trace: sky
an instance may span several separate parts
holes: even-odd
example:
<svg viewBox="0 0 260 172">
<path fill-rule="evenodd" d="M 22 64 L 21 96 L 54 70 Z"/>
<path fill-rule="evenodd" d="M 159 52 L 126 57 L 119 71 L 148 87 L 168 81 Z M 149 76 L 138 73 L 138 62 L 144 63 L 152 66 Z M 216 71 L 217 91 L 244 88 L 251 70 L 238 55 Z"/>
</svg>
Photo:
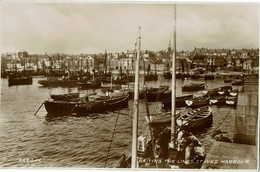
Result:
<svg viewBox="0 0 260 172">
<path fill-rule="evenodd" d="M 166 50 L 172 37 L 174 22 L 174 7 L 173 3 L 167 2 L 160 2 L 160 4 L 144 3 L 107 3 L 102 2 L 94 3 L 65 1 L 48 3 L 39 2 L 9 2 L 5 1 L 1 3 L 0 23 L 1 27 L 1 52 L 16 52 L 21 50 L 25 50 L 29 53 L 38 53 L 53 52 L 77 54 L 84 53 L 104 53 L 106 49 L 109 52 L 123 52 L 134 49 L 136 40 L 138 37 L 138 29 L 141 25 L 141 49 L 155 51 Z M 176 8 L 177 10 L 177 51 L 184 50 L 193 50 L 195 47 L 200 48 L 233 48 L 237 49 L 246 48 L 259 48 L 259 4 L 255 3 L 208 3 L 198 4 L 190 3 L 182 4 L 178 3 Z"/>
</svg>

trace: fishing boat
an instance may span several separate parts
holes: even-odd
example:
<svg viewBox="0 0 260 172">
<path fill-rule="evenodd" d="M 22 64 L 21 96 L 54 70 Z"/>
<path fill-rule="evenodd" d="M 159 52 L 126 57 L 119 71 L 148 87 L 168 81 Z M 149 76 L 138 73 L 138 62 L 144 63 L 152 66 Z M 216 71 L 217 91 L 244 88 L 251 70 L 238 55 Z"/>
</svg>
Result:
<svg viewBox="0 0 260 172">
<path fill-rule="evenodd" d="M 148 103 L 149 102 L 162 101 L 163 99 L 167 99 L 171 97 L 171 91 L 169 90 L 169 86 L 161 86 L 158 88 L 149 88 L 145 90 L 140 91 L 140 95 L 139 97 L 140 99 L 145 98 L 145 93 L 146 95 Z"/>
<path fill-rule="evenodd" d="M 77 86 L 77 82 L 78 84 L 79 80 L 64 80 L 60 79 L 56 80 L 57 79 L 51 80 L 53 79 L 49 79 L 47 80 L 39 80 L 38 83 L 43 86 L 45 87 L 50 86 L 59 86 L 63 87 L 70 86 Z"/>
<path fill-rule="evenodd" d="M 239 91 L 237 90 L 230 90 L 229 93 L 229 95 L 233 97 L 237 97 L 239 93 Z"/>
<path fill-rule="evenodd" d="M 236 97 L 221 95 L 220 96 L 216 96 L 209 99 L 211 100 L 209 100 L 211 105 L 222 106 L 236 106 L 237 102 L 237 98 Z"/>
<path fill-rule="evenodd" d="M 232 89 L 232 87 L 230 86 L 222 86 L 224 87 L 215 88 L 207 90 L 204 90 L 202 91 L 204 95 L 208 95 L 212 97 L 213 96 L 224 95 L 228 95 L 228 94 Z"/>
<path fill-rule="evenodd" d="M 78 98 L 79 98 L 79 93 L 70 93 L 68 94 L 53 94 L 49 96 L 55 101 L 66 100 L 68 100 Z"/>
<path fill-rule="evenodd" d="M 113 110 L 126 107 L 128 106 L 128 100 L 129 96 L 127 93 L 126 95 L 113 97 L 97 95 L 88 95 L 82 98 L 76 99 L 78 100 L 60 101 L 49 101 L 49 100 L 44 102 L 45 108 L 48 113 L 48 116 L 58 116 L 69 115 L 74 114 L 78 116 L 82 116 L 88 115 L 94 113 L 101 113 L 106 111 Z"/>
<path fill-rule="evenodd" d="M 171 79 L 172 77 L 172 75 L 170 71 L 164 71 L 163 73 L 163 77 L 166 79 Z"/>
<path fill-rule="evenodd" d="M 177 73 L 176 75 L 176 79 L 183 79 L 191 77 L 191 75 L 187 73 Z"/>
<path fill-rule="evenodd" d="M 20 77 L 10 77 L 8 80 L 8 84 L 10 88 L 10 86 L 19 85 L 30 85 L 34 82 L 33 81 L 31 76 L 22 77 L 24 76 Z"/>
<path fill-rule="evenodd" d="M 158 88 L 140 88 L 139 95 L 139 99 L 144 99 L 146 94 L 146 97 L 148 102 L 152 102 L 161 101 L 165 99 L 169 99 L 171 96 L 171 91 L 169 90 L 169 86 L 161 86 Z M 134 96 L 134 90 L 130 89 L 132 90 L 129 90 L 130 97 L 133 98 Z"/>
<path fill-rule="evenodd" d="M 232 79 L 226 79 L 225 78 L 224 83 L 231 83 L 232 81 Z"/>
<path fill-rule="evenodd" d="M 80 82 L 76 83 L 81 87 L 79 88 L 86 89 L 94 89 L 101 88 L 101 82 L 93 81 L 89 81 L 85 82 Z"/>
<path fill-rule="evenodd" d="M 204 78 L 204 80 L 214 80 L 215 78 L 215 76 L 213 75 L 205 75 Z"/>
<path fill-rule="evenodd" d="M 187 100 L 185 100 L 185 104 L 186 103 L 188 107 L 193 108 L 197 108 L 203 106 L 210 104 L 209 103 L 210 96 L 199 96 L 201 97 L 197 97 Z"/>
<path fill-rule="evenodd" d="M 158 75 L 156 74 L 149 74 L 145 75 L 145 80 L 148 81 L 154 81 L 158 80 Z"/>
<path fill-rule="evenodd" d="M 212 126 L 213 120 L 212 110 L 210 106 L 205 106 L 193 110 L 183 115 L 180 115 L 180 116 L 176 121 L 179 126 L 186 125 L 187 125 L 189 129 L 193 131 L 196 130 L 200 130 L 206 127 L 208 127 Z"/>
<path fill-rule="evenodd" d="M 206 89 L 207 86 L 206 83 L 193 83 L 189 84 L 182 86 L 182 91 L 198 91 Z"/>
<path fill-rule="evenodd" d="M 191 77 L 191 79 L 199 79 L 200 77 L 200 75 L 198 74 L 193 74 L 189 77 Z"/>
<path fill-rule="evenodd" d="M 227 105 L 236 107 L 237 103 L 237 97 L 229 97 L 226 99 L 226 103 Z"/>
<path fill-rule="evenodd" d="M 193 97 L 193 95 L 186 95 L 184 96 L 176 97 L 175 100 L 175 107 L 185 107 L 186 105 L 185 101 L 189 99 L 192 99 Z M 162 101 L 163 107 L 163 108 L 168 109 L 172 108 L 171 107 L 171 103 L 172 104 L 171 98 L 167 98 L 169 99 L 165 99 Z"/>
<path fill-rule="evenodd" d="M 236 80 L 232 82 L 232 85 L 239 86 L 243 84 L 243 81 L 241 80 Z"/>
</svg>

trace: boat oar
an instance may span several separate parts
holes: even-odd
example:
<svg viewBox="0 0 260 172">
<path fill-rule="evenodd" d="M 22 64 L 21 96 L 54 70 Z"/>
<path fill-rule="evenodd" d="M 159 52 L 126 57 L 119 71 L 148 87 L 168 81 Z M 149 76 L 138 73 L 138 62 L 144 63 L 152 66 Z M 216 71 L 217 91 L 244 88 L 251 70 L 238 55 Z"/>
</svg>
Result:
<svg viewBox="0 0 260 172">
<path fill-rule="evenodd" d="M 44 102 L 43 102 L 35 113 L 34 115 L 36 115 L 42 106 L 43 106 Z"/>
</svg>

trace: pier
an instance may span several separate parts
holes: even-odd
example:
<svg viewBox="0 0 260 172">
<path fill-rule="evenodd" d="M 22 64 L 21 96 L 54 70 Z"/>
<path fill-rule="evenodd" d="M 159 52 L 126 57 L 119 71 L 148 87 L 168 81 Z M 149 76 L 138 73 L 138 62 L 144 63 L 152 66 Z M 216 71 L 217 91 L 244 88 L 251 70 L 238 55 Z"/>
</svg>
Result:
<svg viewBox="0 0 260 172">
<path fill-rule="evenodd" d="M 258 121 L 258 76 L 254 75 L 246 75 L 245 78 L 242 90 L 238 97 L 238 101 L 237 110 L 235 121 L 233 139 L 233 143 L 219 142 L 216 141 L 212 146 L 210 150 L 207 154 L 206 158 L 202 166 L 202 169 L 257 169 L 257 153 L 258 151 L 257 146 L 258 134 L 257 136 L 258 125 L 257 127 Z"/>
</svg>

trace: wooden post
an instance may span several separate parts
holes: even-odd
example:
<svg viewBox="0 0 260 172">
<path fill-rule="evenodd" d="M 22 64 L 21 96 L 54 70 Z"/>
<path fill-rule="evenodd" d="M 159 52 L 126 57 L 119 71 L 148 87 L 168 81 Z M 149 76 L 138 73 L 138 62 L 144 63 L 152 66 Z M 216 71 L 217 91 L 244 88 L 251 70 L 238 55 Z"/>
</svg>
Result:
<svg viewBox="0 0 260 172">
<path fill-rule="evenodd" d="M 135 84 L 134 101 L 134 112 L 132 124 L 133 125 L 132 136 L 132 151 L 131 164 L 131 168 L 137 168 L 137 145 L 138 127 L 138 123 L 139 105 L 139 74 L 140 56 L 141 42 L 141 38 L 140 33 L 141 27 L 139 27 L 139 41 L 137 55 L 136 63 L 135 76 Z"/>
<path fill-rule="evenodd" d="M 175 84 L 176 78 L 176 70 L 175 65 L 176 53 L 176 3 L 174 6 L 175 11 L 174 9 L 174 40 L 173 51 L 172 68 L 172 103 L 171 120 L 171 146 L 174 150 L 176 147 L 175 139 L 176 127 L 176 111 L 175 106 L 176 88 L 176 82 Z"/>
</svg>

